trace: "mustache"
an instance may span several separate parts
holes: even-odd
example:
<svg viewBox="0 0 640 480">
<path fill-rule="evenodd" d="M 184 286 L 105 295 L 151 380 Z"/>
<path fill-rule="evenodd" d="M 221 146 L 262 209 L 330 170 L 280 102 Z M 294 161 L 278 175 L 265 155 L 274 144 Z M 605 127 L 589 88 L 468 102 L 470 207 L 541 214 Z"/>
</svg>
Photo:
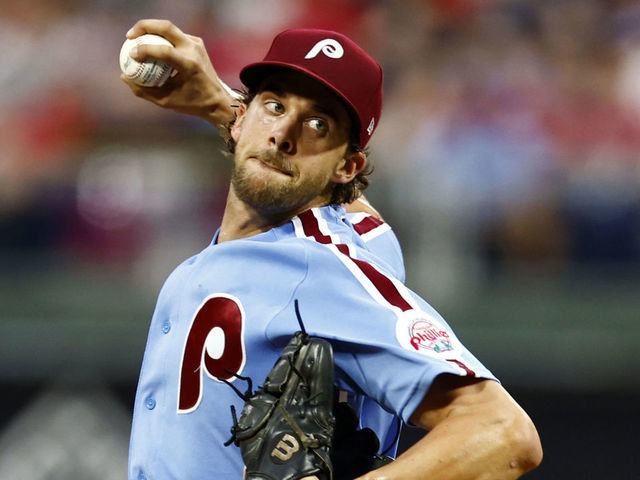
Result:
<svg viewBox="0 0 640 480">
<path fill-rule="evenodd" d="M 252 152 L 248 155 L 255 158 L 285 173 L 294 176 L 297 172 L 297 170 L 293 164 L 280 152 L 271 150 L 262 150 L 260 151 Z"/>
</svg>

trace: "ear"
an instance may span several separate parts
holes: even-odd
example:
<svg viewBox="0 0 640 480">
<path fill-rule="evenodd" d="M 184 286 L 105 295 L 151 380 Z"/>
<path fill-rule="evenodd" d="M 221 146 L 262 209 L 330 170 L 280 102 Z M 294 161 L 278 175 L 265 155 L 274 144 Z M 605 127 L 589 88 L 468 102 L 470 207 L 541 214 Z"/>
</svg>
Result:
<svg viewBox="0 0 640 480">
<path fill-rule="evenodd" d="M 366 155 L 361 152 L 354 152 L 350 153 L 346 153 L 343 159 L 337 165 L 331 180 L 336 183 L 341 183 L 345 184 L 351 182 L 357 174 L 361 172 L 366 167 Z"/>
<path fill-rule="evenodd" d="M 247 106 L 241 101 L 237 109 L 236 118 L 231 128 L 230 133 L 233 140 L 237 142 L 240 134 L 242 125 L 246 114 Z"/>
</svg>

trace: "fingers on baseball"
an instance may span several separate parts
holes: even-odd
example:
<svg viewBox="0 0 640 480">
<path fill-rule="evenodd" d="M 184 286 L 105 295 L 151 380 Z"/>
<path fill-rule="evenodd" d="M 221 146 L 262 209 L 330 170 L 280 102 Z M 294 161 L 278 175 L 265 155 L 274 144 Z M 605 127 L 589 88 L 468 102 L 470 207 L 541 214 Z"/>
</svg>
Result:
<svg viewBox="0 0 640 480">
<path fill-rule="evenodd" d="M 152 102 L 162 106 L 163 99 L 167 96 L 167 92 L 166 82 L 162 87 L 146 87 L 138 85 L 128 78 L 122 73 L 120 77 L 129 87 L 135 96 Z"/>
<path fill-rule="evenodd" d="M 181 70 L 185 68 L 185 59 L 183 54 L 173 47 L 164 45 L 146 44 L 138 45 L 135 55 L 130 55 L 134 60 L 141 61 L 150 58 L 160 60 L 168 64 L 177 70 Z"/>
</svg>

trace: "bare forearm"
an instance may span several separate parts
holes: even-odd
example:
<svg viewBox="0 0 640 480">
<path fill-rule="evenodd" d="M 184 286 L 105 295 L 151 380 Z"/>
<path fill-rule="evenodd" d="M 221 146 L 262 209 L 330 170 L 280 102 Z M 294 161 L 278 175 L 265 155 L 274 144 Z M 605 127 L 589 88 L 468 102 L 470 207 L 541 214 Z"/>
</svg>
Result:
<svg viewBox="0 0 640 480">
<path fill-rule="evenodd" d="M 458 417 L 442 423 L 409 449 L 394 462 L 363 477 L 362 480 L 418 479 L 459 480 L 507 480 L 516 479 L 535 466 L 535 461 L 531 460 L 535 453 L 527 452 L 530 443 L 527 438 L 519 438 L 517 434 L 509 433 L 512 426 L 505 425 L 501 422 L 493 423 L 478 423 L 475 419 Z"/>
<path fill-rule="evenodd" d="M 396 461 L 366 475 L 359 480 L 425 479 L 452 480 L 507 480 L 516 479 L 539 464 L 542 458 L 542 449 L 536 429 L 526 413 L 497 382 L 485 380 L 468 380 L 464 378 L 444 375 L 437 378 L 426 397 L 411 418 L 411 422 L 431 431 L 427 435 L 400 456 Z"/>
<path fill-rule="evenodd" d="M 136 23 L 126 35 L 130 39 L 146 33 L 152 33 L 165 37 L 174 47 L 147 45 L 140 45 L 132 55 L 133 59 L 156 58 L 172 66 L 176 72 L 162 87 L 142 87 L 122 76 L 123 81 L 129 85 L 135 95 L 162 107 L 181 113 L 197 116 L 206 120 L 220 129 L 222 134 L 226 134 L 226 127 L 235 117 L 234 105 L 240 104 L 239 95 L 228 87 L 218 76 L 211 62 L 202 39 L 183 32 L 176 26 L 167 20 L 145 19 Z"/>
</svg>

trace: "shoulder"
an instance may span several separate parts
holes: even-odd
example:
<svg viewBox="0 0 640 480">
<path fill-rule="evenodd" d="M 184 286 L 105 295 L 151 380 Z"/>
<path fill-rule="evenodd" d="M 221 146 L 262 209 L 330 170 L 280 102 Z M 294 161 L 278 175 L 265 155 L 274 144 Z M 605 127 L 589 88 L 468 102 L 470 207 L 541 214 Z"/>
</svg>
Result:
<svg viewBox="0 0 640 480">
<path fill-rule="evenodd" d="M 350 204 L 346 204 L 344 207 L 347 213 L 364 213 L 371 216 L 383 221 L 382 217 L 378 211 L 372 206 L 364 196 L 361 196 Z"/>
<path fill-rule="evenodd" d="M 297 237 L 306 239 L 308 254 L 308 271 L 307 282 L 317 288 L 320 284 L 325 292 L 331 291 L 334 298 L 358 298 L 358 306 L 367 298 L 374 303 L 396 307 L 399 303 L 402 307 L 409 308 L 411 295 L 388 262 L 369 249 L 361 237 L 344 218 L 344 210 L 327 210 L 323 208 L 309 210 L 298 216 L 294 222 Z"/>
<path fill-rule="evenodd" d="M 363 212 L 357 212 L 353 213 L 347 213 L 346 218 L 351 224 L 358 235 L 366 242 L 367 242 L 387 232 L 391 231 L 391 226 L 376 216 Z"/>
<path fill-rule="evenodd" d="M 401 250 L 396 237 L 389 225 L 377 218 L 363 212 L 349 214 L 341 207 L 325 207 L 310 209 L 295 217 L 292 221 L 295 238 L 309 240 L 316 247 L 312 250 L 322 256 L 328 253 L 337 254 L 342 263 L 347 258 L 353 260 L 364 261 L 376 266 L 387 274 L 399 280 L 404 282 L 404 267 Z"/>
<path fill-rule="evenodd" d="M 380 258 L 381 262 L 387 265 L 393 275 L 404 283 L 406 274 L 401 246 L 396 235 L 391 226 L 379 217 L 366 212 L 354 212 L 352 213 L 346 212 L 346 219 L 365 244 L 368 250 Z"/>
<path fill-rule="evenodd" d="M 316 244 L 324 246 L 336 246 L 341 250 L 357 244 L 363 247 L 363 244 L 354 230 L 344 221 L 345 217 L 344 209 L 340 207 L 325 207 L 321 208 L 313 208 L 302 213 L 292 219 L 293 229 L 293 233 L 296 238 L 309 240 Z"/>
</svg>

